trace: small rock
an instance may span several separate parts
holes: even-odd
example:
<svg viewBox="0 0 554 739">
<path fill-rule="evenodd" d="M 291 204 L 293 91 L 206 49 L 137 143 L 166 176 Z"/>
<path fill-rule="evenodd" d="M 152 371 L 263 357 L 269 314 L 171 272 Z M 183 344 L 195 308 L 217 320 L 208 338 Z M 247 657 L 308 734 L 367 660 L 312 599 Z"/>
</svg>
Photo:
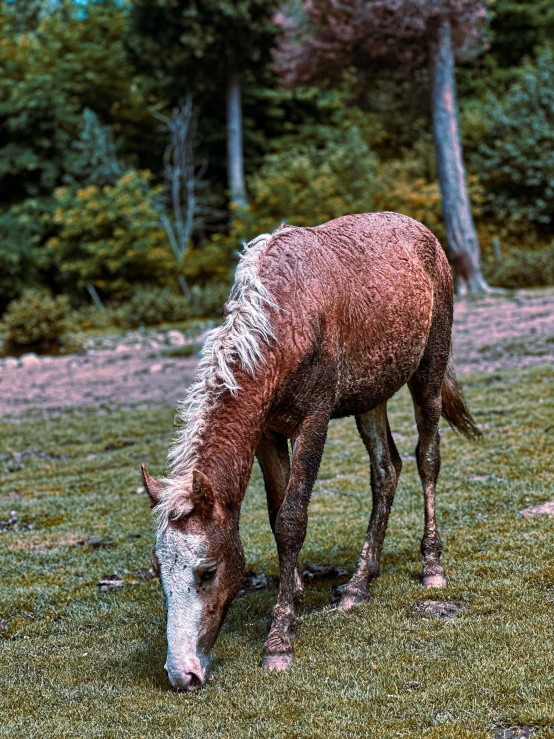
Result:
<svg viewBox="0 0 554 739">
<path fill-rule="evenodd" d="M 143 486 L 141 486 L 137 488 L 135 492 L 137 495 L 141 495 L 145 493 L 145 490 Z"/>
<path fill-rule="evenodd" d="M 19 361 L 21 366 L 24 367 L 35 366 L 41 363 L 41 359 L 34 353 L 28 353 L 21 356 Z"/>
<path fill-rule="evenodd" d="M 519 512 L 518 517 L 523 518 L 527 517 L 531 517 L 539 515 L 554 515 L 554 501 L 549 501 L 526 508 Z"/>
<path fill-rule="evenodd" d="M 150 368 L 150 373 L 157 373 L 163 370 L 163 364 L 161 363 L 155 363 L 157 364 L 153 364 Z"/>
<path fill-rule="evenodd" d="M 119 353 L 126 352 L 130 351 L 130 349 L 127 345 L 123 344 L 118 344 L 115 348 L 115 352 Z"/>
<path fill-rule="evenodd" d="M 242 586 L 237 596 L 239 598 L 256 593 L 262 590 L 266 590 L 275 585 L 276 585 L 276 580 L 272 578 L 269 578 L 262 572 L 258 574 L 248 570 L 245 574 Z"/>
<path fill-rule="evenodd" d="M 5 369 L 13 369 L 17 368 L 21 365 L 20 364 L 19 360 L 13 357 L 8 357 L 4 360 L 3 365 Z"/>
<path fill-rule="evenodd" d="M 186 339 L 180 331 L 175 330 L 171 330 L 166 333 L 166 338 L 167 342 L 173 346 L 182 346 L 186 343 Z"/>
<path fill-rule="evenodd" d="M 105 591 L 122 587 L 125 583 L 118 572 L 115 572 L 111 575 L 106 576 L 97 582 L 97 585 L 101 591 Z"/>
<path fill-rule="evenodd" d="M 421 682 L 419 681 L 411 681 L 404 683 L 402 686 L 402 690 L 408 692 L 419 689 L 421 686 Z"/>
<path fill-rule="evenodd" d="M 0 521 L 0 534 L 9 531 L 30 531 L 33 529 L 33 525 L 29 523 L 20 521 L 17 513 L 15 510 L 11 510 L 8 519 Z"/>
</svg>

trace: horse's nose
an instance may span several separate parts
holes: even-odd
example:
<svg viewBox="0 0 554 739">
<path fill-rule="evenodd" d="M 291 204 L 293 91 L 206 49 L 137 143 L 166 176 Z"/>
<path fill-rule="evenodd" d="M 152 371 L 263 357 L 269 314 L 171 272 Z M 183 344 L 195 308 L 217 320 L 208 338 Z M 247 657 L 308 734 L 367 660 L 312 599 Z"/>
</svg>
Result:
<svg viewBox="0 0 554 739">
<path fill-rule="evenodd" d="M 197 672 L 192 670 L 184 671 L 174 671 L 168 668 L 166 663 L 165 668 L 170 682 L 173 688 L 177 690 L 190 692 L 201 688 L 203 683 L 201 676 Z"/>
</svg>

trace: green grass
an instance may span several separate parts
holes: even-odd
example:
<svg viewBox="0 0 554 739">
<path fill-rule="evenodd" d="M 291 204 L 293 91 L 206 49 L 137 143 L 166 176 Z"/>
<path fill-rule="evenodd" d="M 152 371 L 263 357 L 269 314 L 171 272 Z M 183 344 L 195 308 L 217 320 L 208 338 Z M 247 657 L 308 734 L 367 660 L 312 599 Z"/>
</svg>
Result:
<svg viewBox="0 0 554 739">
<path fill-rule="evenodd" d="M 148 566 L 154 531 L 145 495 L 137 495 L 140 462 L 145 461 L 153 474 L 160 472 L 171 434 L 173 409 L 78 412 L 55 419 L 0 424 L 0 467 L 6 468 L 0 487 L 0 519 L 7 519 L 11 510 L 34 529 L 0 533 L 0 737 L 423 737 L 492 737 L 495 726 L 542 726 L 539 737 L 553 736 L 554 710 L 554 518 L 517 519 L 517 512 L 528 505 L 554 499 L 553 431 L 544 431 L 554 422 L 553 368 L 475 376 L 465 383 L 467 398 L 486 435 L 481 443 L 469 443 L 447 429 L 443 436 L 443 463 L 438 496 L 438 517 L 445 546 L 443 560 L 451 585 L 439 594 L 423 591 L 418 581 L 423 505 L 413 454 L 416 437 L 408 395 L 403 391 L 391 403 L 391 424 L 405 462 L 385 545 L 382 576 L 372 584 L 370 602 L 344 615 L 328 608 L 330 582 L 308 585 L 297 632 L 295 665 L 288 674 L 265 673 L 260 667 L 261 649 L 275 590 L 236 600 L 216 645 L 214 674 L 205 690 L 187 696 L 169 691 L 163 668 L 165 653 L 163 600 L 157 580 L 130 584 L 137 569 Z M 354 568 L 370 511 L 367 460 L 352 418 L 333 423 L 310 509 L 310 525 L 301 561 Z M 268 524 L 259 470 L 255 468 L 245 501 L 241 523 L 248 568 L 276 575 L 276 555 Z M 464 601 L 465 609 L 454 619 L 432 619 L 414 610 L 416 602 L 435 597 Z M 95 582 L 118 568 L 127 584 L 118 591 L 100 592 Z M 73 543 L 93 536 L 114 538 L 116 548 L 96 548 Z M 6 453 L 27 450 L 19 468 Z"/>
</svg>

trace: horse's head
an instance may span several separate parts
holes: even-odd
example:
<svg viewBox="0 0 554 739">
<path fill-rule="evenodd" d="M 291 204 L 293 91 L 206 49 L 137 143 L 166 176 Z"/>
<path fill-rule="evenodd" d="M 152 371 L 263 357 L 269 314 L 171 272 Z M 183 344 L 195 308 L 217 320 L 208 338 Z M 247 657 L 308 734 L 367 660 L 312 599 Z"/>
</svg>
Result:
<svg viewBox="0 0 554 739">
<path fill-rule="evenodd" d="M 240 587 L 244 572 L 244 560 L 242 547 L 238 533 L 238 518 L 228 512 L 216 500 L 211 484 L 202 473 L 195 471 L 192 478 L 191 490 L 185 492 L 186 504 L 180 507 L 178 518 L 169 517 L 167 526 L 159 530 L 153 554 L 153 565 L 160 577 L 166 598 L 167 612 L 167 634 L 168 650 L 165 668 L 172 686 L 178 689 L 190 691 L 202 687 L 207 678 L 212 659 L 211 651 L 229 606 Z M 150 477 L 143 467 L 143 478 L 153 506 L 159 503 L 163 488 L 159 482 Z"/>
</svg>

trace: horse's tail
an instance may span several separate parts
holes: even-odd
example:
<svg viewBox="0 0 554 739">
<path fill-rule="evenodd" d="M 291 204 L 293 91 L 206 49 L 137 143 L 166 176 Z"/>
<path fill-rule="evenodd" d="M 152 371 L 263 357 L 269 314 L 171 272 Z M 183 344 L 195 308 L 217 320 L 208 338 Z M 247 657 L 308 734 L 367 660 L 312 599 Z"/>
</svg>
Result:
<svg viewBox="0 0 554 739">
<path fill-rule="evenodd" d="M 447 420 L 451 427 L 469 439 L 476 439 L 482 436 L 481 432 L 476 425 L 466 405 L 463 397 L 462 390 L 456 376 L 453 361 L 452 352 L 450 352 L 447 368 L 443 380 L 441 392 L 442 398 L 442 416 Z"/>
</svg>

